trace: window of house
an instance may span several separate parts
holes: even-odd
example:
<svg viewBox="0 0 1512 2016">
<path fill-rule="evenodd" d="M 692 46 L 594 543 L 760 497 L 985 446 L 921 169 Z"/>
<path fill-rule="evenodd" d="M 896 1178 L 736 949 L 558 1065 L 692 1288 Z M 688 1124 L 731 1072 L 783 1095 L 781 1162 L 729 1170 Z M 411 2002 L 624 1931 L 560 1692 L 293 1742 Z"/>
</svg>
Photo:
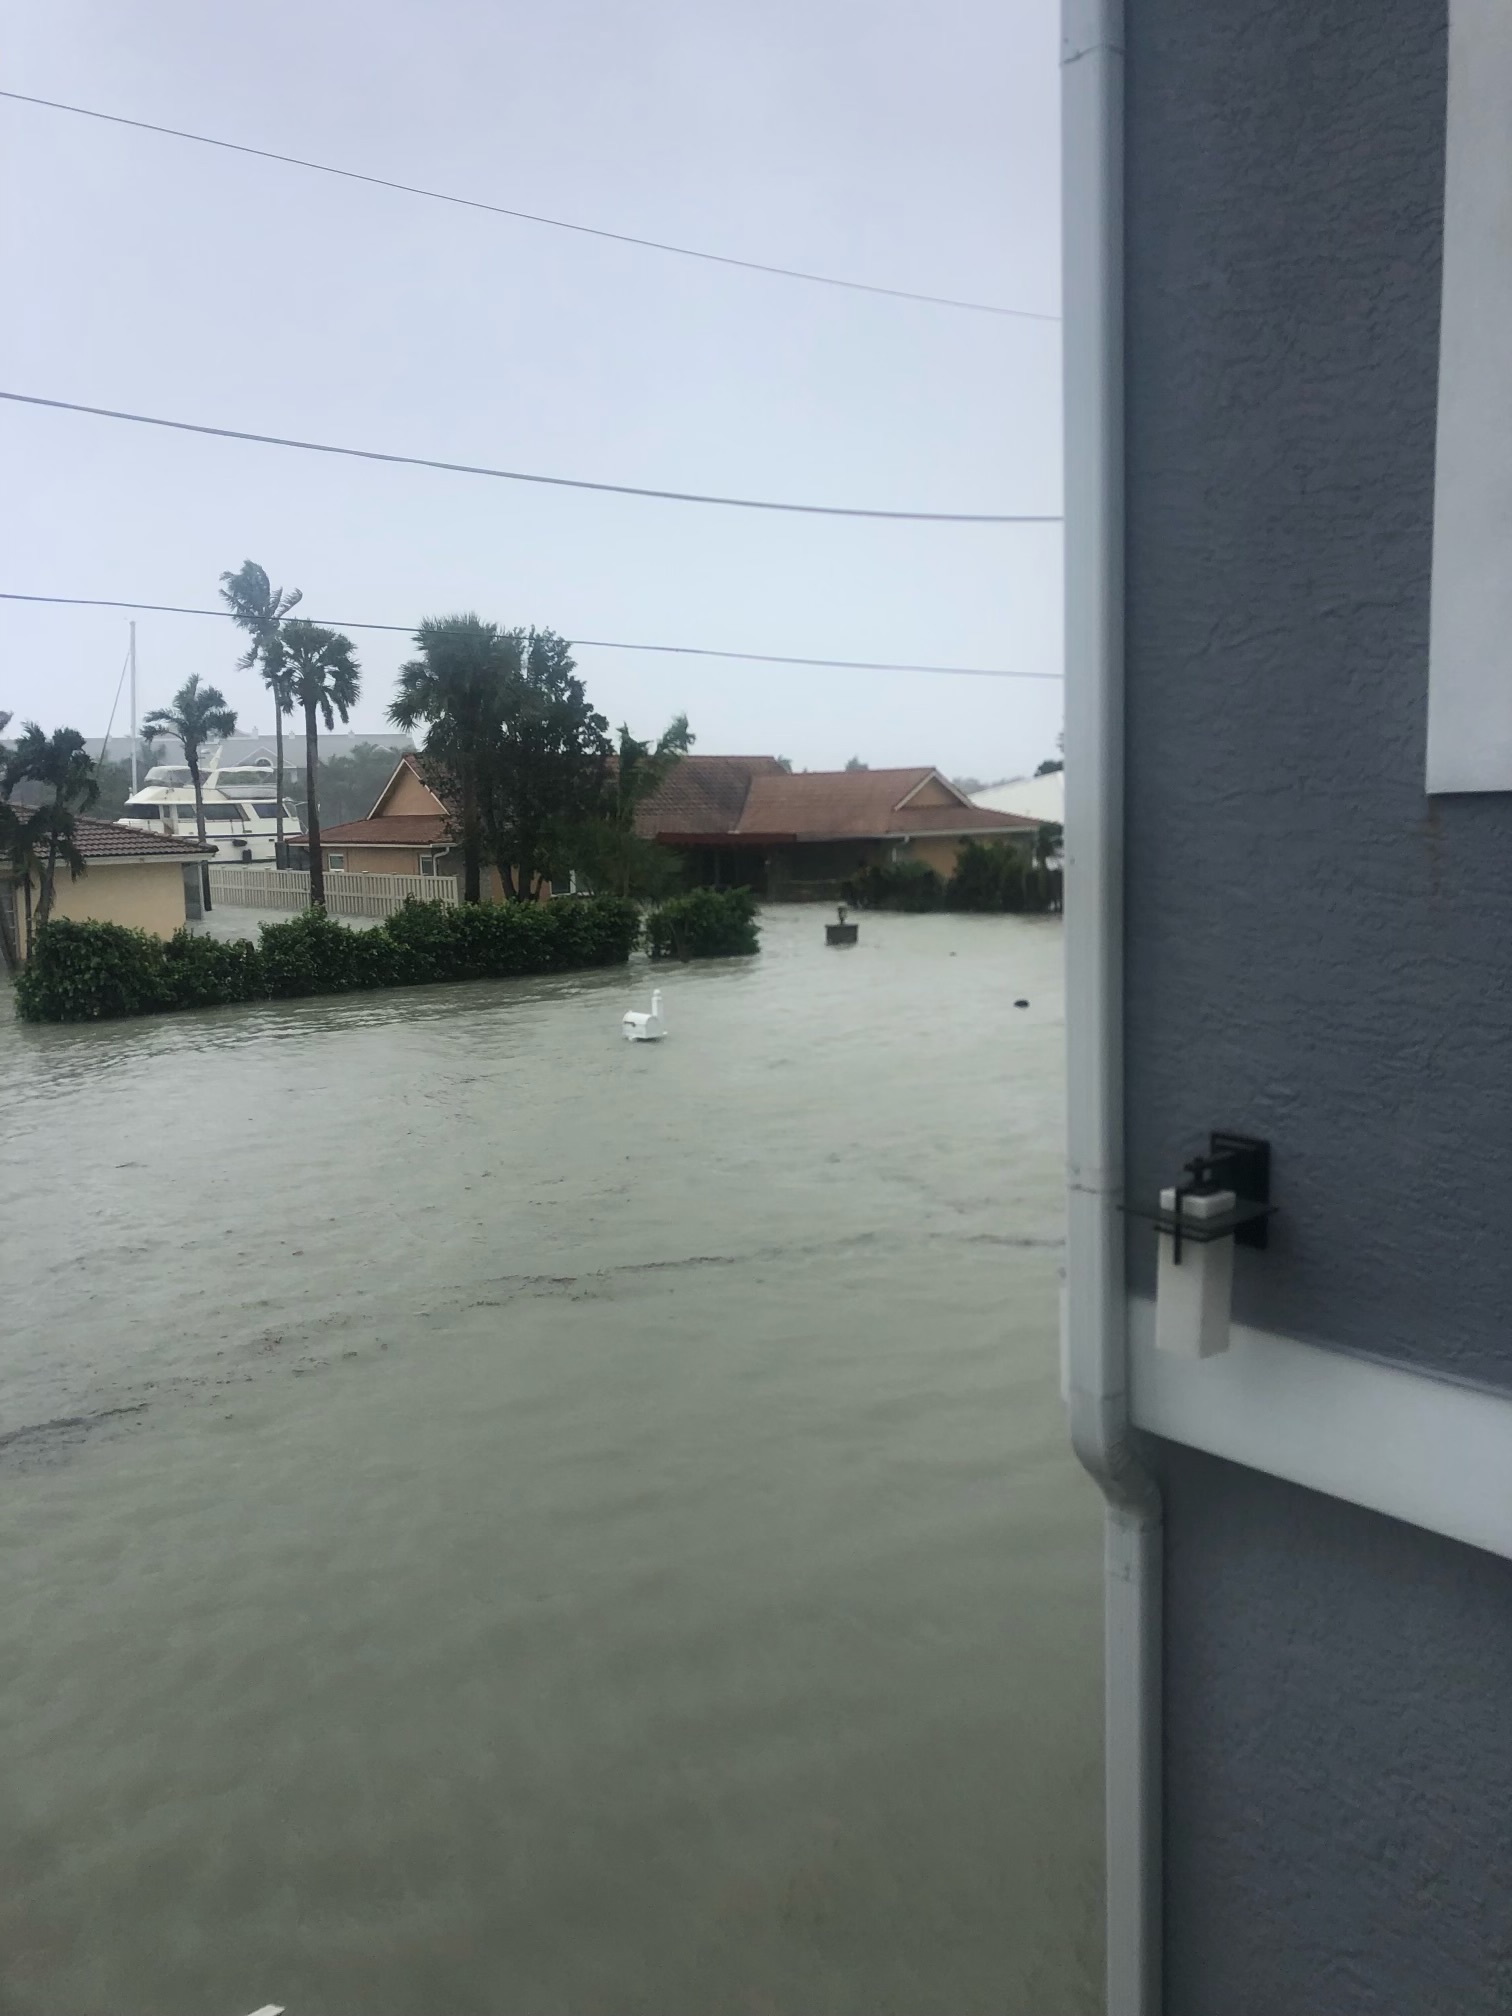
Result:
<svg viewBox="0 0 1512 2016">
<path fill-rule="evenodd" d="M 434 857 L 420 856 L 419 861 L 419 872 L 422 876 L 435 877 L 436 869 Z"/>
<path fill-rule="evenodd" d="M 327 868 L 332 871 L 343 871 L 346 865 L 344 853 L 332 852 L 327 854 Z"/>
</svg>

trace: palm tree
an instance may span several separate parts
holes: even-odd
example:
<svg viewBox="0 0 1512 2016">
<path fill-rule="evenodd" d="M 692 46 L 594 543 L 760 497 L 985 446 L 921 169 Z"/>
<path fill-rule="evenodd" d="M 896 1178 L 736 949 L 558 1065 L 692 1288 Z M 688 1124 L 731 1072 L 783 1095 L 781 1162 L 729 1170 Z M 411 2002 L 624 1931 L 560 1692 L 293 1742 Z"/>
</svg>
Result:
<svg viewBox="0 0 1512 2016">
<path fill-rule="evenodd" d="M 258 669 L 275 702 L 276 787 L 276 860 L 283 866 L 285 774 L 283 720 L 293 709 L 282 645 L 282 621 L 302 600 L 302 589 L 272 588 L 266 570 L 249 558 L 236 573 L 222 572 L 220 593 L 231 612 L 233 622 L 250 636 L 249 647 L 238 662 L 238 670 Z"/>
<path fill-rule="evenodd" d="M 203 848 L 207 844 L 200 757 L 205 742 L 222 740 L 236 731 L 236 714 L 217 687 L 202 684 L 196 673 L 176 692 L 170 707 L 152 710 L 140 725 L 144 736 L 171 735 L 181 743 L 194 794 L 198 840 Z M 203 864 L 201 874 L 203 907 L 208 911 L 211 906 L 208 862 Z"/>
<path fill-rule="evenodd" d="M 43 865 L 37 846 L 39 831 L 36 821 L 36 808 L 19 808 L 6 799 L 0 798 L 0 868 L 24 893 L 25 932 L 20 942 L 30 951 L 33 926 L 32 884 Z M 22 954 L 12 927 L 14 920 L 8 902 L 0 899 L 0 959 L 8 972 L 17 971 Z"/>
<path fill-rule="evenodd" d="M 400 668 L 398 695 L 387 711 L 391 724 L 413 733 L 422 722 L 426 725 L 425 754 L 454 779 L 458 801 L 458 827 L 463 856 L 463 898 L 470 903 L 480 902 L 483 841 L 480 814 L 480 771 L 486 747 L 501 718 L 503 681 L 519 666 L 519 640 L 472 614 L 423 621 L 414 638 L 421 656 Z"/>
<path fill-rule="evenodd" d="M 306 827 L 310 858 L 311 908 L 324 909 L 324 872 L 317 793 L 318 751 L 317 712 L 331 731 L 337 714 L 345 724 L 360 691 L 360 672 L 350 638 L 302 619 L 290 619 L 283 624 L 282 645 L 293 702 L 304 710 L 306 729 Z"/>
<path fill-rule="evenodd" d="M 654 744 L 632 737 L 627 724 L 620 727 L 616 762 L 606 789 L 602 817 L 581 830 L 591 859 L 590 871 L 606 876 L 615 894 L 628 897 L 634 884 L 648 885 L 654 893 L 668 860 L 666 853 L 636 833 L 636 817 L 643 804 L 655 794 L 694 742 L 685 713 L 674 719 Z"/>
<path fill-rule="evenodd" d="M 0 798 L 0 868 L 24 893 L 25 932 L 21 940 L 29 952 L 32 938 L 32 884 L 41 864 L 37 850 L 33 808 L 23 809 L 12 804 L 8 799 Z M 20 950 L 13 927 L 14 921 L 8 901 L 0 900 L 0 957 L 7 971 L 15 973 L 20 963 Z"/>
<path fill-rule="evenodd" d="M 76 814 L 88 811 L 98 799 L 100 787 L 82 735 L 75 729 L 61 727 L 48 736 L 36 722 L 28 722 L 5 764 L 4 785 L 7 800 L 18 781 L 39 784 L 46 796 L 24 819 L 12 808 L 12 821 L 7 822 L 10 848 L 18 867 L 23 853 L 28 863 L 24 876 L 28 914 L 28 947 L 31 939 L 30 914 L 31 862 L 36 862 L 40 884 L 36 921 L 39 928 L 49 920 L 54 898 L 56 869 L 60 861 L 69 868 L 72 880 L 84 872 L 84 860 L 76 845 Z"/>
</svg>

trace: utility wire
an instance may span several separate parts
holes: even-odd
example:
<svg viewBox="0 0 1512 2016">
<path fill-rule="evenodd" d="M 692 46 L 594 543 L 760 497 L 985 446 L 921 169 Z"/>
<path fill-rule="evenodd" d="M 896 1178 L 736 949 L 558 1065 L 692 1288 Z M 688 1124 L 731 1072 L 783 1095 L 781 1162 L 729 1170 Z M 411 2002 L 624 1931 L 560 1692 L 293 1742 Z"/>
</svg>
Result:
<svg viewBox="0 0 1512 2016">
<path fill-rule="evenodd" d="M 554 487 L 677 502 L 802 515 L 905 522 L 967 524 L 1061 524 L 1060 514 L 1012 514 L 903 511 L 753 499 L 655 488 L 517 471 L 260 433 L 0 390 L 0 399 L 22 405 L 100 417 L 198 435 L 294 449 L 299 451 Z"/>
<path fill-rule="evenodd" d="M 309 171 L 538 225 L 786 279 L 981 314 L 1055 324 L 1062 319 L 1053 313 L 1013 308 L 853 280 L 718 253 L 539 214 L 224 139 L 60 101 L 8 90 L 0 90 L 1 98 L 270 161 Z"/>
<path fill-rule="evenodd" d="M 1060 684 L 1063 674 L 947 665 L 847 660 L 724 650 L 708 647 L 641 643 L 573 637 L 574 647 L 718 659 L 809 668 L 1054 682 Z M 146 602 L 0 591 L 0 600 L 57 606 L 107 608 L 234 620 L 228 610 Z M 317 618 L 325 627 L 413 635 L 416 625 Z"/>
</svg>

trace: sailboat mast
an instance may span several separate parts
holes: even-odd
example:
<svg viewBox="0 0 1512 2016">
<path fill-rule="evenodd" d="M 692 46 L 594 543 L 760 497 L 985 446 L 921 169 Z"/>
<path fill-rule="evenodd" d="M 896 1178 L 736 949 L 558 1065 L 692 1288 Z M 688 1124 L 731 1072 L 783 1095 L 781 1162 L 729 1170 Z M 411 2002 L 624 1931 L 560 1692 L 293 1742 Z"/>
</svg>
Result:
<svg viewBox="0 0 1512 2016">
<path fill-rule="evenodd" d="M 134 798 L 138 789 L 138 750 L 136 677 L 137 671 L 136 636 L 136 624 L 134 618 L 129 625 L 130 708 L 131 764 L 131 789 Z"/>
</svg>

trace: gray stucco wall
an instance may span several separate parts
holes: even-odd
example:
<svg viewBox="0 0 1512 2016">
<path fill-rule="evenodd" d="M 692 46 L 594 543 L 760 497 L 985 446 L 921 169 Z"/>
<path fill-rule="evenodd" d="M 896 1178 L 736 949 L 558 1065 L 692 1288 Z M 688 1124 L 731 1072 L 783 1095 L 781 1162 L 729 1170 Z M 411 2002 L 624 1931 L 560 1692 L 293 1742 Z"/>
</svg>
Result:
<svg viewBox="0 0 1512 2016">
<path fill-rule="evenodd" d="M 1271 1256 L 1239 1256 L 1238 1313 L 1263 1326 L 1498 1384 L 1512 1383 L 1512 795 L 1428 800 L 1423 789 L 1439 296 L 1446 26 L 1444 0 L 1134 0 L 1129 11 L 1128 1038 L 1130 1189 L 1151 1195 L 1216 1123 L 1271 1136 L 1280 1204 Z M 1153 1279 L 1153 1241 L 1134 1239 L 1130 1257 L 1140 1286 Z"/>
<path fill-rule="evenodd" d="M 1281 1211 L 1267 1255 L 1238 1254 L 1235 1310 L 1249 1323 L 1505 1388 L 1512 1381 L 1512 796 L 1427 801 L 1423 791 L 1445 102 L 1446 0 L 1130 0 L 1128 19 L 1127 1141 L 1130 1192 L 1150 1198 L 1215 1124 L 1269 1136 Z M 1169 2016 L 1413 2016 L 1512 2010 L 1512 1565 L 1187 1450 L 1155 1450 L 1167 1491 L 1167 1964 Z M 1154 1240 L 1130 1229 L 1130 1285 L 1153 1288 Z"/>
<path fill-rule="evenodd" d="M 1512 1569 L 1499 1559 L 1199 1454 L 1166 1449 L 1168 1650 L 1166 1693 L 1166 2016 L 1503 2016 L 1512 2006 L 1512 1905 L 1508 1891 L 1508 1836 L 1512 1828 L 1512 1746 L 1507 1733 L 1512 1670 Z"/>
</svg>

